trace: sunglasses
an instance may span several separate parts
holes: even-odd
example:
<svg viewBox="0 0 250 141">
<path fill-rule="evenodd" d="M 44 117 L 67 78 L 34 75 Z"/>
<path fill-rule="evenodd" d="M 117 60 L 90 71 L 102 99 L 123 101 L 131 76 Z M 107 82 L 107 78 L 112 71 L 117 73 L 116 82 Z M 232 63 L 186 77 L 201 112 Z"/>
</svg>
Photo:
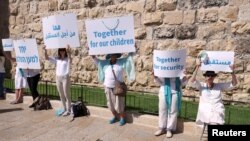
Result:
<svg viewBox="0 0 250 141">
<path fill-rule="evenodd" d="M 205 77 L 215 77 L 217 75 L 205 75 Z"/>
</svg>

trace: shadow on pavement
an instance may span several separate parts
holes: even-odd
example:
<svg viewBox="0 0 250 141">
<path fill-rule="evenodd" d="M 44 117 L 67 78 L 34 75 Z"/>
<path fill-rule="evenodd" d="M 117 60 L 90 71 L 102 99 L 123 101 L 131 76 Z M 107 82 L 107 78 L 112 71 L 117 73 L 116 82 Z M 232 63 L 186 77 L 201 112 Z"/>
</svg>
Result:
<svg viewBox="0 0 250 141">
<path fill-rule="evenodd" d="M 3 113 L 10 112 L 24 110 L 21 108 L 12 108 L 10 109 L 0 109 L 0 114 Z"/>
</svg>

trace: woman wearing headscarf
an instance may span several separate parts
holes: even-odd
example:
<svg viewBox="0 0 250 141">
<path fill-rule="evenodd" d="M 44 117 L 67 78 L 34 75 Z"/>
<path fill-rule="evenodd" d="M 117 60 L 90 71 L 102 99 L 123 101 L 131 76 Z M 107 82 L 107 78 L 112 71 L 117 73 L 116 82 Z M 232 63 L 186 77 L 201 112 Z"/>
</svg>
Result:
<svg viewBox="0 0 250 141">
<path fill-rule="evenodd" d="M 114 73 L 118 81 L 123 82 L 123 78 L 124 74 L 125 71 L 128 79 L 128 80 L 133 81 L 135 78 L 134 62 L 133 61 L 132 55 L 129 54 L 128 57 L 124 58 L 120 58 L 122 54 L 110 54 L 108 55 L 107 55 L 105 60 L 101 60 L 97 58 L 94 56 L 92 56 L 98 68 L 98 77 L 99 81 L 104 83 L 106 97 L 107 101 L 107 105 L 108 107 L 111 111 L 113 115 L 113 116 L 108 123 L 112 124 L 118 121 L 122 127 L 126 122 L 125 119 L 125 110 L 124 112 L 125 106 L 125 97 L 121 96 L 114 95 L 115 81 Z"/>
</svg>

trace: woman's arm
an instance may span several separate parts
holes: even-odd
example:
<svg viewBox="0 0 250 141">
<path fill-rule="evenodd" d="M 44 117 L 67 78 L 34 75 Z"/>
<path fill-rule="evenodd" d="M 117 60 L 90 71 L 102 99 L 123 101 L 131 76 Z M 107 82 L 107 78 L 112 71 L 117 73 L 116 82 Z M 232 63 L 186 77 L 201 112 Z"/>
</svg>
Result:
<svg viewBox="0 0 250 141">
<path fill-rule="evenodd" d="M 235 74 L 234 71 L 235 66 L 234 65 L 230 65 L 230 67 L 232 70 L 232 85 L 235 86 L 237 85 L 237 79 Z"/>
<path fill-rule="evenodd" d="M 197 73 L 201 65 L 201 61 L 198 59 L 196 59 L 196 67 L 194 72 L 193 73 L 192 78 L 191 76 L 190 80 L 193 84 L 194 80 L 195 82 L 196 80 Z"/>
<path fill-rule="evenodd" d="M 49 60 L 49 58 L 47 52 L 46 46 L 43 47 L 44 51 L 45 60 Z"/>
<path fill-rule="evenodd" d="M 16 58 L 14 58 L 12 57 L 10 52 L 6 53 L 3 53 L 6 58 L 11 61 L 16 62 Z"/>
<path fill-rule="evenodd" d="M 69 45 L 68 44 L 66 50 L 68 57 L 70 64 L 72 61 L 71 54 L 71 50 Z"/>
</svg>

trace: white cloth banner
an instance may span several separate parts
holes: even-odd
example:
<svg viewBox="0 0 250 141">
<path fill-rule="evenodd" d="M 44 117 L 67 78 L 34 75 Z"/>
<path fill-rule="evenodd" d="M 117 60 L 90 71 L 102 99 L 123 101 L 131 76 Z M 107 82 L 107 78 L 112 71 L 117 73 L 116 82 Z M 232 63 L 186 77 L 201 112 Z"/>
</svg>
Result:
<svg viewBox="0 0 250 141">
<path fill-rule="evenodd" d="M 66 48 L 67 45 L 70 45 L 70 47 L 80 47 L 79 34 L 78 36 L 77 20 L 76 15 L 73 13 L 68 13 L 70 14 L 56 15 L 52 16 L 43 18 L 42 20 L 43 28 L 43 35 L 45 44 L 47 49 L 58 48 Z"/>
<path fill-rule="evenodd" d="M 4 52 L 5 51 L 13 51 L 14 50 L 13 41 L 12 39 L 2 39 L 2 44 Z"/>
<path fill-rule="evenodd" d="M 37 46 L 36 39 L 25 39 L 21 40 L 15 40 L 13 41 L 14 45 L 15 53 L 16 53 L 16 57 L 17 67 L 25 69 L 40 69 L 40 64 L 38 52 Z"/>
<path fill-rule="evenodd" d="M 153 57 L 153 63 L 154 75 L 160 77 L 170 78 L 175 77 L 181 77 L 183 76 L 183 72 L 185 68 L 186 60 L 186 49 L 182 49 L 180 50 L 166 51 L 154 50 Z"/>
<path fill-rule="evenodd" d="M 233 64 L 234 62 L 234 52 L 220 51 L 206 51 L 207 57 L 204 62 L 202 62 L 201 66 L 201 70 L 204 71 L 213 71 L 232 72 L 231 68 L 229 66 Z"/>
<path fill-rule="evenodd" d="M 131 52 L 135 52 L 135 48 L 134 29 L 134 21 L 133 16 L 126 16 L 122 17 L 117 17 L 101 19 L 93 20 L 86 20 L 85 25 L 86 25 L 87 39 L 89 50 L 89 55 L 107 54 L 118 53 Z"/>
</svg>

